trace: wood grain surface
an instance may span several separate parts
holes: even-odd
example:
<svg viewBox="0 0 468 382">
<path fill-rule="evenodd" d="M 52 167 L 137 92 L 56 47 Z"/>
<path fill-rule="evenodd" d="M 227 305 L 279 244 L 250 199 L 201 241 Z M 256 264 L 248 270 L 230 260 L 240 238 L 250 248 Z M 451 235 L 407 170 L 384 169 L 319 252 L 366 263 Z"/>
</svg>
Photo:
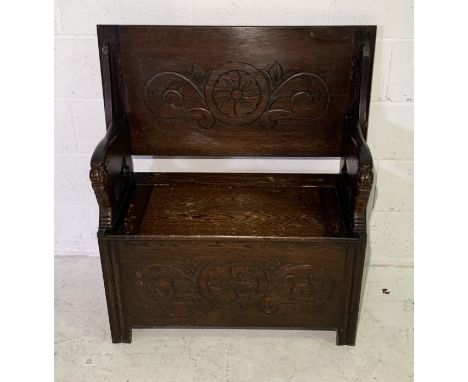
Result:
<svg viewBox="0 0 468 382">
<path fill-rule="evenodd" d="M 235 174 L 230 176 L 232 184 L 224 174 L 153 174 L 154 184 L 138 183 L 135 187 L 120 229 L 123 234 L 166 236 L 181 235 L 192 236 L 241 236 L 264 237 L 312 237 L 343 236 L 345 232 L 341 210 L 339 208 L 337 191 L 332 180 L 326 181 L 324 176 L 318 176 Z M 133 222 L 131 228 L 128 222 Z"/>
</svg>

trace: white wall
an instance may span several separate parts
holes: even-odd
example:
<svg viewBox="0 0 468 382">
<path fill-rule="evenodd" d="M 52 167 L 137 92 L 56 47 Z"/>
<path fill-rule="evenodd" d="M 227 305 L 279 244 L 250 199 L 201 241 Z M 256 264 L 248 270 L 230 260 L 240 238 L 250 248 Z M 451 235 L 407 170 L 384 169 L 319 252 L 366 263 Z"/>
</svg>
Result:
<svg viewBox="0 0 468 382">
<path fill-rule="evenodd" d="M 378 24 L 378 34 L 370 116 L 369 141 L 376 165 L 376 192 L 370 224 L 370 260 L 372 264 L 412 265 L 413 259 L 413 2 L 409 0 L 305 0 L 294 1 L 262 0 L 257 1 L 199 0 L 56 0 L 55 5 L 55 215 L 55 246 L 57 255 L 98 255 L 95 234 L 97 227 L 97 205 L 88 180 L 89 160 L 93 149 L 105 131 L 96 34 L 96 24 L 133 24 L 280 25 Z M 192 164 L 186 160 L 179 159 L 170 163 L 160 163 L 168 169 L 196 170 L 209 169 L 213 165 L 202 161 Z M 226 169 L 246 168 L 250 165 L 240 161 L 223 163 Z M 270 166 L 264 162 L 251 164 L 254 170 L 278 167 L 273 161 Z M 282 164 L 282 168 L 293 168 L 290 163 Z"/>
</svg>

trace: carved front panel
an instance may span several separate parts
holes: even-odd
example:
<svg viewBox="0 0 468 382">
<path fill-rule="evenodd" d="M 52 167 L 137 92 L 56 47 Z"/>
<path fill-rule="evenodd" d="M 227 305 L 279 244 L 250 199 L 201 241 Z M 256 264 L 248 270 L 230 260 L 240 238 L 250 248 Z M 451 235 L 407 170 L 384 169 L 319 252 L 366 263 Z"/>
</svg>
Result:
<svg viewBox="0 0 468 382">
<path fill-rule="evenodd" d="M 314 73 L 293 70 L 285 72 L 279 62 L 275 61 L 266 71 L 244 62 L 229 62 L 205 71 L 197 62 L 193 65 L 191 73 L 177 72 L 164 72 L 158 73 L 148 80 L 145 86 L 145 102 L 148 108 L 159 117 L 165 119 L 195 119 L 201 128 L 211 128 L 217 121 L 229 125 L 246 125 L 257 120 L 265 127 L 274 127 L 279 120 L 291 119 L 311 121 L 322 117 L 331 102 L 328 86 L 323 78 Z"/>
<path fill-rule="evenodd" d="M 142 298 L 151 300 L 165 314 L 172 316 L 176 314 L 205 314 L 210 311 L 219 309 L 230 310 L 255 309 L 266 315 L 274 314 L 280 309 L 292 305 L 300 304 L 303 308 L 312 309 L 316 306 L 326 303 L 333 293 L 334 287 L 333 281 L 323 267 L 316 267 L 306 264 L 282 264 L 278 258 L 272 258 L 270 264 L 263 264 L 240 260 L 216 261 L 199 263 L 191 258 L 187 258 L 185 264 L 166 265 L 160 264 L 153 264 L 142 267 L 134 273 L 133 288 Z"/>
<path fill-rule="evenodd" d="M 269 326 L 284 325 L 308 325 L 320 320 L 330 320 L 330 326 L 338 319 L 342 308 L 345 252 L 336 252 L 336 248 L 330 250 L 315 255 L 315 250 L 309 250 L 310 258 L 304 257 L 305 246 L 301 245 L 281 244 L 270 248 L 270 244 L 241 244 L 215 245 L 208 243 L 187 242 L 176 244 L 158 244 L 159 249 L 145 249 L 142 258 L 138 248 L 123 256 L 124 265 L 122 269 L 126 299 L 131 322 L 136 324 L 233 325 L 265 324 Z M 280 256 L 276 251 L 298 249 L 296 260 L 293 252 Z M 245 252 L 260 251 L 258 256 L 245 256 Z M 204 247 L 204 252 L 197 256 L 197 247 Z"/>
</svg>

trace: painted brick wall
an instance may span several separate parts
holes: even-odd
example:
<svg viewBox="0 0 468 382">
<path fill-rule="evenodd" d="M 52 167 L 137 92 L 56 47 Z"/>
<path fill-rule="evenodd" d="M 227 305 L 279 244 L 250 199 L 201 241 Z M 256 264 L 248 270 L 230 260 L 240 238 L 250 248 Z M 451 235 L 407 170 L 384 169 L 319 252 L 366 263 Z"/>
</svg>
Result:
<svg viewBox="0 0 468 382">
<path fill-rule="evenodd" d="M 290 2 L 275 0 L 250 1 L 204 0 L 55 0 L 55 246 L 57 255 L 98 255 L 95 234 L 97 227 L 97 206 L 88 180 L 89 160 L 93 149 L 105 130 L 95 25 L 115 23 L 126 24 L 279 25 L 378 24 L 378 35 L 370 116 L 369 141 L 376 163 L 376 186 L 370 223 L 370 262 L 374 264 L 413 265 L 413 2 L 408 0 L 301 0 Z M 202 170 L 213 165 L 202 161 L 193 163 L 179 159 L 165 164 L 168 169 Z M 247 162 L 231 160 L 222 164 L 223 168 L 232 170 L 249 167 Z M 252 168 L 257 171 L 277 168 L 278 163 L 272 162 L 252 163 Z M 300 163 L 293 163 L 295 170 L 300 169 Z"/>
</svg>

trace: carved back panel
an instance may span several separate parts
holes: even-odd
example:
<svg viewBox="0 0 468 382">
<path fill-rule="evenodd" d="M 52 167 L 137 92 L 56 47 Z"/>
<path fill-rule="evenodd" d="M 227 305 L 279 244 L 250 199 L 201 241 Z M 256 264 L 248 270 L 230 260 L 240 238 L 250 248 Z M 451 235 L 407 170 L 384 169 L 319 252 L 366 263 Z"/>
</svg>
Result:
<svg viewBox="0 0 468 382">
<path fill-rule="evenodd" d="M 107 121 L 119 114 L 126 114 L 129 123 L 132 153 L 141 155 L 234 156 L 342 156 L 345 118 L 357 97 L 353 80 L 363 28 L 359 27 L 192 27 L 160 26 L 99 26 L 98 31 L 101 54 L 101 64 Z"/>
</svg>

